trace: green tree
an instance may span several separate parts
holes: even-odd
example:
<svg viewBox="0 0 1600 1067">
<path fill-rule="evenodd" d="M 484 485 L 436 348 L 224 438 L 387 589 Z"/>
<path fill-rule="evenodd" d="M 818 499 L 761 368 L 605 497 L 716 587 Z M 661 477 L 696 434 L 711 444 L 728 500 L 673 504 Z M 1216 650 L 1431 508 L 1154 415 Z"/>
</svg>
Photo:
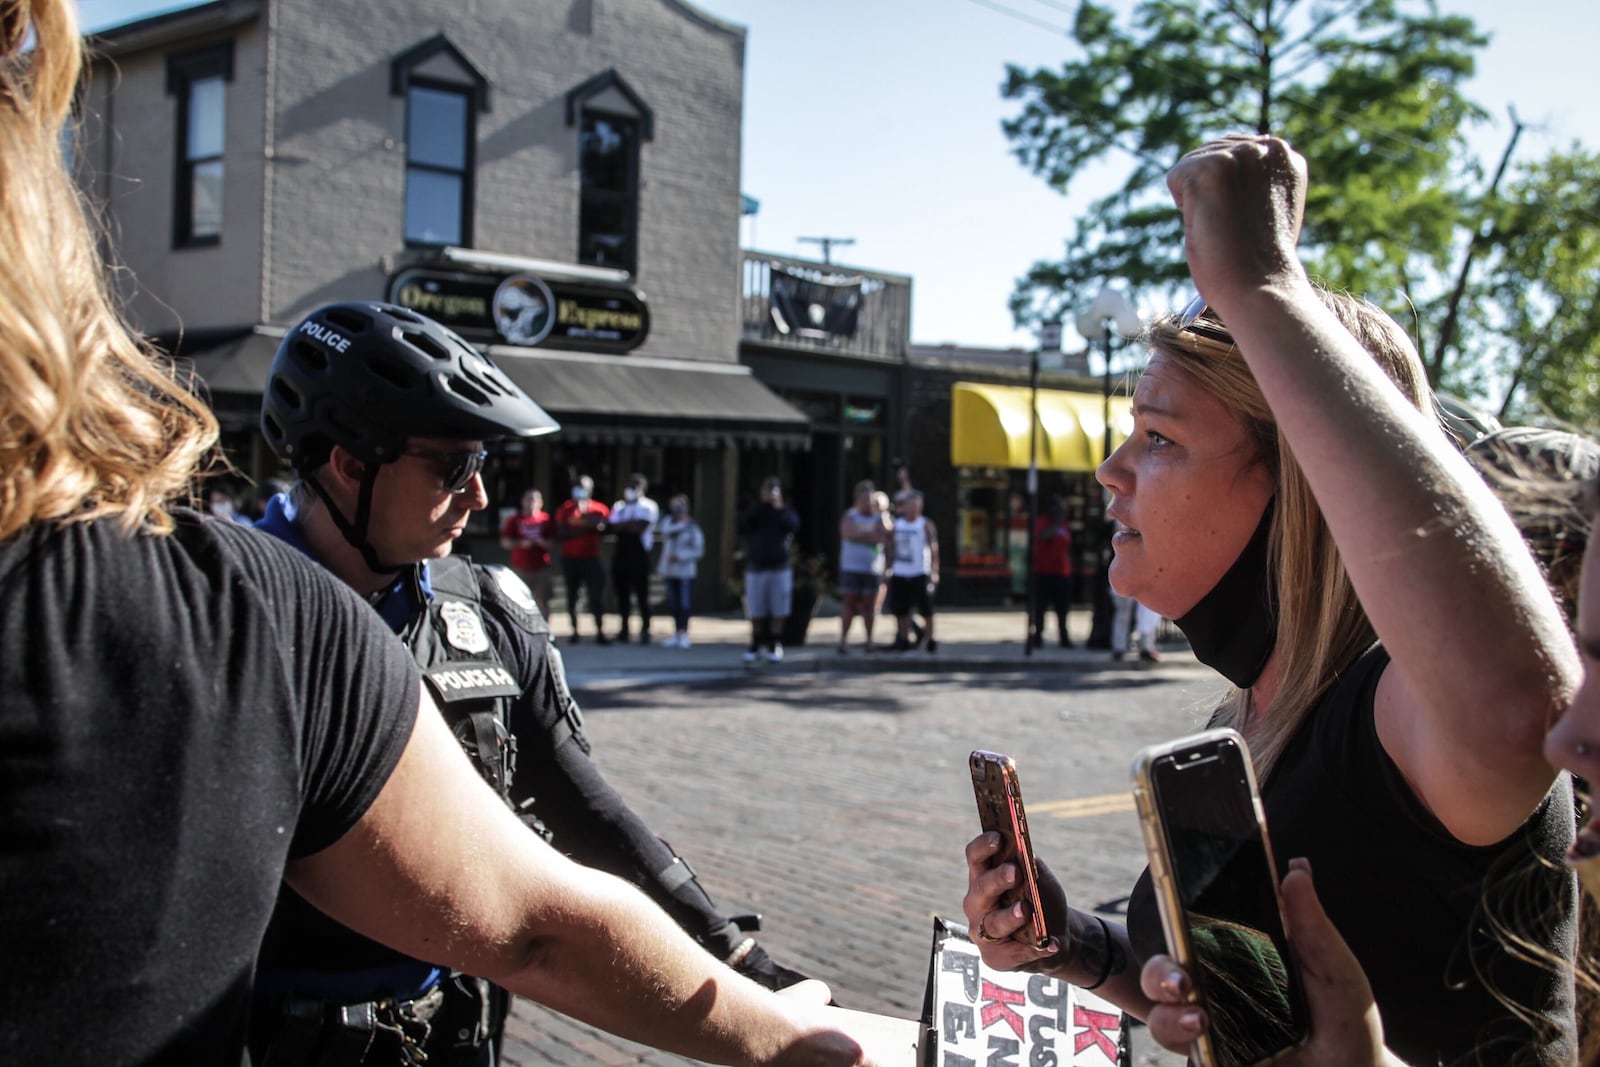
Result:
<svg viewBox="0 0 1600 1067">
<path fill-rule="evenodd" d="M 1393 310 L 1430 305 L 1441 296 L 1448 265 L 1461 248 L 1463 213 L 1472 210 L 1481 171 L 1467 159 L 1464 127 L 1484 115 L 1461 91 L 1486 40 L 1467 17 L 1442 15 L 1431 5 L 1377 0 L 1139 0 L 1125 28 L 1108 8 L 1086 0 L 1078 9 L 1071 33 L 1086 55 L 1055 70 L 1009 68 L 1003 94 L 1022 106 L 1003 126 L 1018 159 L 1064 194 L 1088 170 L 1126 157 L 1132 166 L 1119 188 L 1094 203 L 1067 240 L 1063 259 L 1035 264 L 1015 288 L 1011 309 L 1020 323 L 1060 314 L 1109 278 L 1124 278 L 1137 287 L 1174 291 L 1187 282 L 1179 218 L 1165 190 L 1164 175 L 1183 152 L 1227 132 L 1252 131 L 1284 135 L 1308 157 L 1313 169 L 1304 247 L 1311 269 L 1327 283 L 1365 294 Z"/>
<path fill-rule="evenodd" d="M 1493 400 L 1502 419 L 1520 422 L 1558 422 L 1588 428 L 1600 426 L 1600 227 L 1600 154 L 1576 144 L 1518 170 L 1509 188 L 1492 207 L 1480 263 L 1463 300 L 1471 326 L 1460 353 L 1444 370 L 1466 390 Z"/>
</svg>

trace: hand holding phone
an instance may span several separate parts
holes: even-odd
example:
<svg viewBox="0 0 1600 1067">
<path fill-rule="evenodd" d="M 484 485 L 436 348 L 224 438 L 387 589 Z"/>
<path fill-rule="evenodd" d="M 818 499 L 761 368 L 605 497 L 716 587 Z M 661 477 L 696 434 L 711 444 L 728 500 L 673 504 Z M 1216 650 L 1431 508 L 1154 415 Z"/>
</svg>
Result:
<svg viewBox="0 0 1600 1067">
<path fill-rule="evenodd" d="M 1000 833 L 1002 846 L 994 865 L 1012 862 L 1016 864 L 1019 874 L 1018 885 L 1001 899 L 1002 906 L 1008 906 L 1020 899 L 1025 902 L 1029 925 L 1012 937 L 1042 948 L 1049 938 L 1039 886 L 1038 873 L 1027 825 L 1015 764 L 1008 756 L 984 750 L 974 750 L 969 757 L 969 766 L 981 825 L 984 831 Z"/>
<path fill-rule="evenodd" d="M 1209 1030 L 1196 1039 L 1192 1055 L 1197 1067 L 1248 1067 L 1304 1041 L 1308 1028 L 1308 1015 L 1286 932 L 1279 882 L 1246 743 L 1234 730 L 1214 730 L 1143 750 L 1133 763 L 1134 793 L 1149 858 L 1150 872 L 1170 955 L 1188 972 L 1195 999 L 1207 1010 Z"/>
</svg>

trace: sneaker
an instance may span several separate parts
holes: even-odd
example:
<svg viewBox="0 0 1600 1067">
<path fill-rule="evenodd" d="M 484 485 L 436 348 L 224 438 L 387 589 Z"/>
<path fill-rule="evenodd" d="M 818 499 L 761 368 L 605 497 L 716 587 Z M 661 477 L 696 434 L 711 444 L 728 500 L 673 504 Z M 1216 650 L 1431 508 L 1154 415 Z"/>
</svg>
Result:
<svg viewBox="0 0 1600 1067">
<path fill-rule="evenodd" d="M 612 644 L 612 639 L 603 633 L 597 632 L 595 640 L 598 645 L 605 646 Z"/>
<path fill-rule="evenodd" d="M 926 642 L 925 647 L 925 651 L 930 654 L 935 654 L 938 650 L 938 641 L 935 639 L 930 637 Z"/>
<path fill-rule="evenodd" d="M 750 648 L 744 652 L 742 658 L 745 663 L 755 663 L 760 657 L 758 650 L 754 648 Z"/>
<path fill-rule="evenodd" d="M 690 635 L 686 632 L 677 635 L 676 647 L 687 649 L 692 647 L 692 641 Z"/>
<path fill-rule="evenodd" d="M 1126 656 L 1125 652 L 1119 651 L 1113 651 L 1111 654 L 1111 658 L 1112 662 L 1122 662 Z"/>
<path fill-rule="evenodd" d="M 614 639 L 619 643 L 626 644 L 631 641 L 631 636 L 630 632 L 626 630 L 623 630 L 618 633 Z"/>
<path fill-rule="evenodd" d="M 777 963 L 766 953 L 760 944 L 756 942 L 734 968 L 739 973 L 770 990 L 777 991 L 808 980 L 808 976 Z"/>
<path fill-rule="evenodd" d="M 1059 638 L 1059 647 L 1065 649 L 1070 649 L 1075 647 L 1073 642 L 1069 636 L 1065 634 L 1061 634 Z"/>
<path fill-rule="evenodd" d="M 765 657 L 768 662 L 777 663 L 782 662 L 784 658 L 784 650 L 781 643 L 776 643 L 766 652 Z"/>
<path fill-rule="evenodd" d="M 1159 653 L 1153 649 L 1140 650 L 1139 657 L 1141 661 L 1152 662 L 1159 662 L 1161 657 Z"/>
<path fill-rule="evenodd" d="M 844 644 L 839 644 L 836 648 L 837 654 L 843 656 L 848 654 L 848 647 Z"/>
<path fill-rule="evenodd" d="M 642 645 L 647 645 L 651 644 L 651 634 L 647 631 L 640 633 L 639 642 Z"/>
<path fill-rule="evenodd" d="M 911 642 L 897 638 L 894 642 L 889 645 L 887 651 L 890 653 L 903 653 L 912 649 L 914 646 Z"/>
<path fill-rule="evenodd" d="M 659 647 L 666 648 L 673 648 L 678 646 L 678 634 L 667 635 L 659 644 Z"/>
<path fill-rule="evenodd" d="M 575 631 L 566 639 L 570 644 L 575 645 L 580 644 L 580 635 Z"/>
</svg>

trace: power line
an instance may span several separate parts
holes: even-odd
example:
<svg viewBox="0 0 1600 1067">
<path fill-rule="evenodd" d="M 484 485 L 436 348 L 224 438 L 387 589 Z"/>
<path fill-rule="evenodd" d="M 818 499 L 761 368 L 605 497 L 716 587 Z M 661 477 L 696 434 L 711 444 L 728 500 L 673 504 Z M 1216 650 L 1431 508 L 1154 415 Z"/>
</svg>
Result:
<svg viewBox="0 0 1600 1067">
<path fill-rule="evenodd" d="M 1071 32 L 1069 28 L 1054 24 L 1001 4 L 996 3 L 991 0 L 969 0 L 973 4 L 1046 30 L 1066 36 L 1070 36 Z"/>
</svg>

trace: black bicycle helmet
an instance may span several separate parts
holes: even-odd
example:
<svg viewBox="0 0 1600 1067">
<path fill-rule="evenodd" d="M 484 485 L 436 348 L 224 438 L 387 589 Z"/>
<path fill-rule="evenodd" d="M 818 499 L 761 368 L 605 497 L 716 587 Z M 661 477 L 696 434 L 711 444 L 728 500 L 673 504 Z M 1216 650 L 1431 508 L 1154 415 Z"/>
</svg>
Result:
<svg viewBox="0 0 1600 1067">
<path fill-rule="evenodd" d="M 397 573 L 410 564 L 382 560 L 368 538 L 373 491 L 381 465 L 399 460 L 409 437 L 420 436 L 472 440 L 537 436 L 558 430 L 560 425 L 487 359 L 449 329 L 406 308 L 376 301 L 329 304 L 311 313 L 286 335 L 272 362 L 263 399 L 260 427 L 273 452 L 290 463 L 327 507 L 334 524 L 375 573 Z M 365 464 L 353 517 L 343 514 L 315 475 L 337 444 Z"/>
<path fill-rule="evenodd" d="M 260 428 L 273 451 L 305 475 L 323 464 L 336 443 L 366 463 L 381 464 L 397 460 L 410 436 L 427 436 L 468 440 L 536 436 L 559 430 L 559 424 L 487 359 L 449 329 L 407 308 L 376 301 L 329 304 L 311 313 L 285 336 L 271 364 L 263 400 Z"/>
</svg>

